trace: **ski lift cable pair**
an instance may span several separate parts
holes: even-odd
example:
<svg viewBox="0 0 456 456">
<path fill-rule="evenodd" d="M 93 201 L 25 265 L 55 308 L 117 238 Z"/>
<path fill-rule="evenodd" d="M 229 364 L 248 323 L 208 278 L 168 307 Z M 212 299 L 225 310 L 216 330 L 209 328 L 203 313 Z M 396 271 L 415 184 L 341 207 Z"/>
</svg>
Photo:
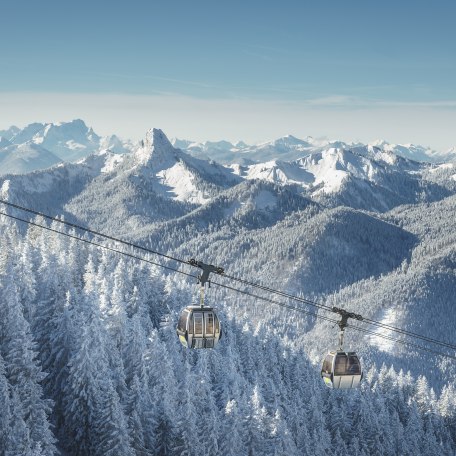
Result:
<svg viewBox="0 0 456 456">
<path fill-rule="evenodd" d="M 197 262 L 193 260 L 187 261 L 120 239 L 105 234 L 70 222 L 65 221 L 31 209 L 0 199 L 1 203 L 16 209 L 24 211 L 73 228 L 123 244 L 132 248 L 141 250 L 147 253 L 154 254 L 182 264 L 199 267 Z M 0 211 L 1 215 L 59 234 L 141 261 L 194 278 L 198 277 L 180 270 L 150 260 L 130 253 L 126 252 L 67 233 Z M 220 267 L 219 276 L 274 294 L 328 311 L 339 313 L 343 310 L 321 304 L 277 290 L 236 277 L 225 274 Z M 385 324 L 359 316 L 358 319 L 387 330 L 396 332 L 403 335 L 413 337 L 451 349 L 456 351 L 456 346 L 451 344 Z M 210 281 L 215 285 L 259 299 L 324 320 L 339 324 L 340 322 L 309 311 L 242 290 L 219 283 Z M 385 334 L 380 334 L 352 324 L 346 326 L 371 335 L 393 341 L 400 344 L 407 345 L 439 355 L 455 359 L 456 357 L 429 349 L 401 339 L 396 339 Z"/>
<path fill-rule="evenodd" d="M 119 254 L 126 256 L 130 258 L 160 267 L 192 278 L 197 279 L 198 277 L 181 270 L 170 267 L 127 252 L 123 251 L 86 239 L 68 233 L 62 232 L 52 228 L 0 211 L 0 215 L 2 215 L 21 222 L 58 234 Z M 217 282 L 211 281 L 212 284 L 239 293 L 285 308 L 336 324 L 341 322 L 303 309 L 292 305 L 281 302 L 243 290 L 223 284 Z M 388 336 L 384 334 L 380 334 L 355 325 L 348 325 L 346 326 L 364 333 L 377 337 L 392 341 L 396 343 L 411 347 L 434 354 L 434 355 L 441 356 L 456 360 L 456 356 L 451 355 L 433 350 L 410 342 Z"/>
<path fill-rule="evenodd" d="M 272 289 L 269 287 L 253 283 L 248 281 L 224 274 L 224 277 L 244 284 L 245 285 L 255 287 L 271 293 L 275 294 L 297 301 L 326 310 L 327 311 L 335 312 L 335 308 L 314 302 L 302 297 L 292 295 L 278 290 Z M 424 341 L 433 343 L 451 349 L 456 350 L 456 345 L 441 341 L 422 335 L 396 327 L 364 317 L 359 321 L 362 321 L 386 330 L 396 332 L 403 335 L 420 339 Z"/>
<path fill-rule="evenodd" d="M 309 315 L 338 325 L 340 322 L 336 320 L 320 315 L 316 313 L 307 311 L 303 309 L 284 303 L 262 296 L 250 293 L 244 290 L 240 290 L 236 288 L 223 284 L 212 281 L 211 283 L 217 286 L 230 290 L 258 299 L 289 309 Z M 447 357 L 456 360 L 456 357 L 445 353 L 433 350 L 411 342 L 396 338 L 357 326 L 352 324 L 348 324 L 345 326 L 353 329 L 372 336 L 381 338 L 400 344 L 429 352 L 435 355 Z"/>
</svg>

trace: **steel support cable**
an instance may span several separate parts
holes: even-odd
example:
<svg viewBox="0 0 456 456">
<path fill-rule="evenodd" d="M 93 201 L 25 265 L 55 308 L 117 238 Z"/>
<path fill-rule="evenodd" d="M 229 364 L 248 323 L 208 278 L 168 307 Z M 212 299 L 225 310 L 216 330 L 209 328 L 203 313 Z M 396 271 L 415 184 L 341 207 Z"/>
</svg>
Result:
<svg viewBox="0 0 456 456">
<path fill-rule="evenodd" d="M 102 244 L 67 233 L 24 219 L 0 211 L 0 215 L 2 215 L 21 222 L 55 233 L 65 236 L 72 239 L 78 240 L 91 245 L 119 254 L 163 268 L 198 280 L 198 277 L 180 270 L 131 254 Z M 300 308 L 275 301 L 268 298 L 257 295 L 225 285 L 211 280 L 210 283 L 226 289 L 232 290 L 256 298 L 260 299 L 294 310 L 328 321 L 335 323 L 339 323 L 337 321 Z"/>
<path fill-rule="evenodd" d="M 332 307 L 317 303 L 313 301 L 286 293 L 281 291 L 236 277 L 224 274 L 223 276 L 231 280 L 275 294 L 310 305 L 329 311 L 334 312 Z M 409 331 L 386 324 L 364 317 L 362 321 L 372 325 L 408 336 L 412 337 L 444 347 L 449 349 L 456 350 L 456 345 L 441 341 Z"/>
<path fill-rule="evenodd" d="M 81 241 L 87 244 L 93 245 L 100 248 L 129 257 L 133 259 L 157 266 L 196 279 L 198 277 L 177 269 L 172 268 L 132 254 L 101 244 L 67 233 L 14 216 L 0 211 L 0 215 L 34 226 L 38 227 L 51 232 L 65 236 L 69 238 Z M 303 309 L 265 297 L 258 295 L 223 284 L 217 282 L 211 281 L 211 283 L 217 286 L 258 299 L 295 311 L 337 324 L 340 322 Z M 426 351 L 432 354 L 449 358 L 456 360 L 455 356 L 432 350 L 410 342 L 404 341 L 376 333 L 367 329 L 352 325 L 347 326 L 364 333 L 368 334 L 398 343 L 416 348 L 423 351 Z"/>
<path fill-rule="evenodd" d="M 148 259 L 131 254 L 127 252 L 116 249 L 102 244 L 67 233 L 42 225 L 38 224 L 34 222 L 11 215 L 0 211 L 0 215 L 2 215 L 18 221 L 20 221 L 33 226 L 41 228 L 45 230 L 65 236 L 69 238 L 77 240 L 112 252 L 124 255 L 128 257 L 154 265 L 175 272 L 179 273 L 192 278 L 197 279 L 197 276 L 193 275 L 177 269 L 158 263 Z"/>
<path fill-rule="evenodd" d="M 171 260 L 184 264 L 188 264 L 188 262 L 184 260 L 159 252 L 153 250 L 112 236 L 87 228 L 80 225 L 56 218 L 44 213 L 37 211 L 0 199 L 0 203 L 4 204 L 13 208 L 27 212 L 65 225 L 75 229 L 82 230 L 93 235 L 99 236 L 131 247 L 139 249 L 148 253 L 154 254 L 165 258 Z"/>
<path fill-rule="evenodd" d="M 328 318 L 312 312 L 307 311 L 298 307 L 279 302 L 266 297 L 250 293 L 249 292 L 225 285 L 218 282 L 211 281 L 212 284 L 258 299 L 299 312 L 324 320 L 337 324 L 339 323 L 339 321 Z M 456 356 L 436 351 L 411 342 L 406 341 L 389 336 L 377 333 L 368 329 L 353 325 L 346 325 L 350 328 L 364 333 L 400 344 L 416 348 L 420 350 L 426 351 L 435 355 L 447 357 L 456 360 Z"/>
<path fill-rule="evenodd" d="M 400 344 L 407 346 L 413 347 L 417 349 L 426 351 L 435 355 L 442 356 L 456 360 L 456 356 L 441 352 L 416 344 L 412 342 L 406 341 L 399 339 L 386 335 L 377 333 L 371 330 L 357 326 L 351 325 L 347 325 L 347 327 L 351 328 L 370 335 L 374 337 L 378 337 Z"/>
<path fill-rule="evenodd" d="M 233 276 L 227 274 L 223 274 L 224 277 L 231 280 L 236 281 L 245 285 L 253 287 L 291 299 L 299 301 L 309 305 L 329 311 L 333 312 L 332 307 L 309 300 L 305 298 L 294 296 L 282 291 L 276 290 L 266 286 L 253 282 Z"/>
<path fill-rule="evenodd" d="M 2 215 L 21 222 L 58 234 L 65 236 L 72 239 L 78 240 L 91 245 L 119 254 L 160 267 L 198 280 L 197 276 L 185 272 L 138 256 L 86 239 L 67 233 L 15 216 L 0 211 L 0 215 Z M 309 315 L 334 323 L 338 323 L 338 321 L 299 308 L 264 297 L 231 287 L 211 280 L 210 283 L 223 288 L 238 292 L 245 295 L 264 300 L 271 303 Z"/>
<path fill-rule="evenodd" d="M 183 264 L 189 264 L 189 262 L 148 248 L 89 229 L 82 226 L 53 217 L 41 212 L 37 211 L 0 199 L 0 203 L 7 205 L 16 209 L 22 210 L 71 227 L 98 236 L 126 245 L 132 248 L 136 248 L 148 253 L 154 254 Z M 274 294 L 328 311 L 333 312 L 332 307 L 322 304 L 284 292 L 224 273 L 220 275 L 230 280 L 236 281 L 245 285 L 257 288 Z M 386 324 L 367 318 L 362 318 L 366 323 L 408 336 L 412 337 L 444 347 L 449 349 L 456 350 L 456 345 L 441 341 L 409 331 Z M 172 267 L 167 269 L 175 270 Z"/>
</svg>

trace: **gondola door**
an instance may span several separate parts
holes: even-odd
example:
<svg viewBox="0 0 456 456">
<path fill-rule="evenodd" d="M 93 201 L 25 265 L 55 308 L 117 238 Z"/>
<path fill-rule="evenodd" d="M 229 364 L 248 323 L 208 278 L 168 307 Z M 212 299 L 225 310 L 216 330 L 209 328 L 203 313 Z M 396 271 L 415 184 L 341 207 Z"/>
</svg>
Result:
<svg viewBox="0 0 456 456">
<path fill-rule="evenodd" d="M 194 332 L 193 345 L 191 345 L 195 348 L 204 348 L 204 314 L 201 312 L 194 312 L 193 315 Z"/>
<path fill-rule="evenodd" d="M 208 348 L 213 348 L 214 346 L 214 314 L 211 312 L 206 312 L 205 315 L 205 347 Z"/>
</svg>

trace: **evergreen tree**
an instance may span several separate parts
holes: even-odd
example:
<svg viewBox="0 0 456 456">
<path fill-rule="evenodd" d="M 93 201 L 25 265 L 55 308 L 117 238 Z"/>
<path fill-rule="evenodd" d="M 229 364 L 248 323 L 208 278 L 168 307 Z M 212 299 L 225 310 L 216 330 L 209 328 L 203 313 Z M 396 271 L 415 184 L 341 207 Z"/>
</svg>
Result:
<svg viewBox="0 0 456 456">
<path fill-rule="evenodd" d="M 74 298 L 67 292 L 65 305 L 62 313 L 53 317 L 53 324 L 54 330 L 50 336 L 51 349 L 48 362 L 49 366 L 49 373 L 43 382 L 47 395 L 53 399 L 54 405 L 52 415 L 52 420 L 56 430 L 60 433 L 59 437 L 65 441 L 65 433 L 62 432 L 64 427 L 65 419 L 65 395 L 69 374 L 69 365 L 71 357 L 76 350 L 76 343 L 78 331 L 74 324 L 75 315 L 74 306 Z"/>
<path fill-rule="evenodd" d="M 412 455 L 421 454 L 421 444 L 423 429 L 423 425 L 422 420 L 419 415 L 417 408 L 413 403 L 410 408 L 408 420 L 404 430 L 405 432 L 405 453 L 407 456 Z"/>
<path fill-rule="evenodd" d="M 17 274 L 21 279 L 21 284 L 19 289 L 20 297 L 19 299 L 22 304 L 24 316 L 30 324 L 33 321 L 34 305 L 37 293 L 36 290 L 36 284 L 35 271 L 34 267 L 36 262 L 34 253 L 31 248 L 29 242 L 22 242 L 21 245 L 20 257 L 17 266 Z"/>
<path fill-rule="evenodd" d="M 224 410 L 224 416 L 221 421 L 220 446 L 220 453 L 229 456 L 248 456 L 248 449 L 246 443 L 245 427 L 244 423 L 246 419 L 245 412 L 243 413 L 240 408 L 235 399 L 228 401 Z M 241 395 L 239 397 L 240 402 L 244 399 Z"/>
<path fill-rule="evenodd" d="M 6 280 L 0 305 L 3 318 L 0 324 L 3 324 L 2 332 L 4 336 L 2 348 L 8 382 L 16 392 L 17 401 L 21 403 L 20 418 L 18 410 L 14 414 L 19 424 L 23 420 L 29 436 L 31 451 L 39 447 L 43 455 L 52 455 L 55 451 L 55 439 L 52 433 L 48 419 L 51 408 L 51 401 L 44 399 L 41 383 L 45 376 L 37 360 L 37 355 L 29 324 L 24 318 L 22 309 L 18 298 L 19 294 L 16 286 L 17 278 L 12 261 L 8 261 L 6 268 Z"/>
<path fill-rule="evenodd" d="M 32 454 L 33 444 L 30 434 L 30 430 L 25 421 L 23 406 L 18 394 L 16 387 L 13 387 L 11 395 L 10 408 L 11 412 L 10 419 L 10 426 L 4 450 L 4 455 L 25 455 L 29 456 Z M 39 442 L 36 442 L 35 447 L 37 446 Z"/>
<path fill-rule="evenodd" d="M 83 308 L 89 312 L 85 318 L 87 322 L 80 337 L 76 343 L 76 350 L 69 362 L 68 381 L 65 390 L 65 429 L 74 445 L 67 450 L 72 454 L 79 455 L 112 453 L 120 449 L 128 455 L 131 450 L 128 436 L 127 423 L 116 391 L 113 384 L 106 349 L 106 336 L 102 325 L 100 313 L 95 304 L 86 303 Z"/>
<path fill-rule="evenodd" d="M 285 419 L 282 416 L 279 410 L 276 410 L 272 422 L 272 431 L 271 433 L 273 441 L 273 451 L 275 456 L 284 456 L 297 453 L 297 449 L 295 443 L 291 434 L 287 427 Z"/>
<path fill-rule="evenodd" d="M 207 456 L 219 453 L 219 442 L 218 440 L 220 432 L 219 419 L 218 412 L 215 401 L 214 392 L 212 388 L 211 374 L 209 370 L 209 365 L 208 358 L 216 355 L 214 352 L 204 352 L 198 355 L 197 363 L 195 367 L 195 384 L 193 387 L 193 392 L 192 399 L 194 408 L 197 416 L 204 420 L 197 430 L 199 440 L 202 450 L 202 455 Z"/>
<path fill-rule="evenodd" d="M 182 431 L 187 426 L 185 406 L 185 399 L 191 396 L 191 388 L 187 393 L 183 385 L 179 387 L 178 381 L 184 382 L 183 374 L 177 380 L 174 366 L 176 361 L 170 353 L 167 347 L 159 339 L 157 331 L 153 330 L 149 337 L 150 343 L 145 359 L 153 404 L 153 410 L 156 426 L 154 430 L 148 429 L 146 435 L 150 435 L 154 439 L 155 447 L 155 453 L 161 456 L 167 456 L 174 455 L 178 449 L 184 447 Z"/>
<path fill-rule="evenodd" d="M 125 416 L 121 406 L 119 397 L 112 382 L 108 377 L 104 379 L 99 379 L 99 389 L 96 398 L 96 411 L 92 425 L 95 430 L 92 441 L 93 454 L 112 456 L 122 455 L 131 456 L 134 454 L 130 444 L 130 436 Z"/>
<path fill-rule="evenodd" d="M 273 454 L 273 441 L 271 433 L 271 418 L 263 404 L 263 400 L 258 385 L 255 385 L 249 400 L 250 415 L 248 423 L 248 444 L 249 455 Z"/>
<path fill-rule="evenodd" d="M 6 378 L 6 371 L 3 359 L 0 354 L 0 421 L 0 448 L 6 448 L 10 431 L 11 410 L 10 403 L 10 388 L 8 382 Z"/>
</svg>

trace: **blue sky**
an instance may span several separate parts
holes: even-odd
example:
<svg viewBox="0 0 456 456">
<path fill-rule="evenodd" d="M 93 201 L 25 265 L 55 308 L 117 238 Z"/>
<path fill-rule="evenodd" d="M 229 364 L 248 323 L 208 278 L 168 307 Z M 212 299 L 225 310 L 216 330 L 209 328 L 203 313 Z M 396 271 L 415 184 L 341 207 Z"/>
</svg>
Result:
<svg viewBox="0 0 456 456">
<path fill-rule="evenodd" d="M 182 1 L 76 2 L 17 0 L 1 5 L 2 25 L 0 29 L 0 128 L 35 121 L 55 121 L 81 117 L 102 133 L 114 132 L 137 139 L 150 126 L 162 127 L 169 135 L 197 139 L 265 140 L 284 134 L 323 136 L 365 141 L 381 137 L 398 142 L 417 142 L 443 149 L 456 145 L 451 129 L 456 119 L 456 40 L 454 36 L 455 1 L 330 1 L 323 2 L 287 1 Z"/>
</svg>

